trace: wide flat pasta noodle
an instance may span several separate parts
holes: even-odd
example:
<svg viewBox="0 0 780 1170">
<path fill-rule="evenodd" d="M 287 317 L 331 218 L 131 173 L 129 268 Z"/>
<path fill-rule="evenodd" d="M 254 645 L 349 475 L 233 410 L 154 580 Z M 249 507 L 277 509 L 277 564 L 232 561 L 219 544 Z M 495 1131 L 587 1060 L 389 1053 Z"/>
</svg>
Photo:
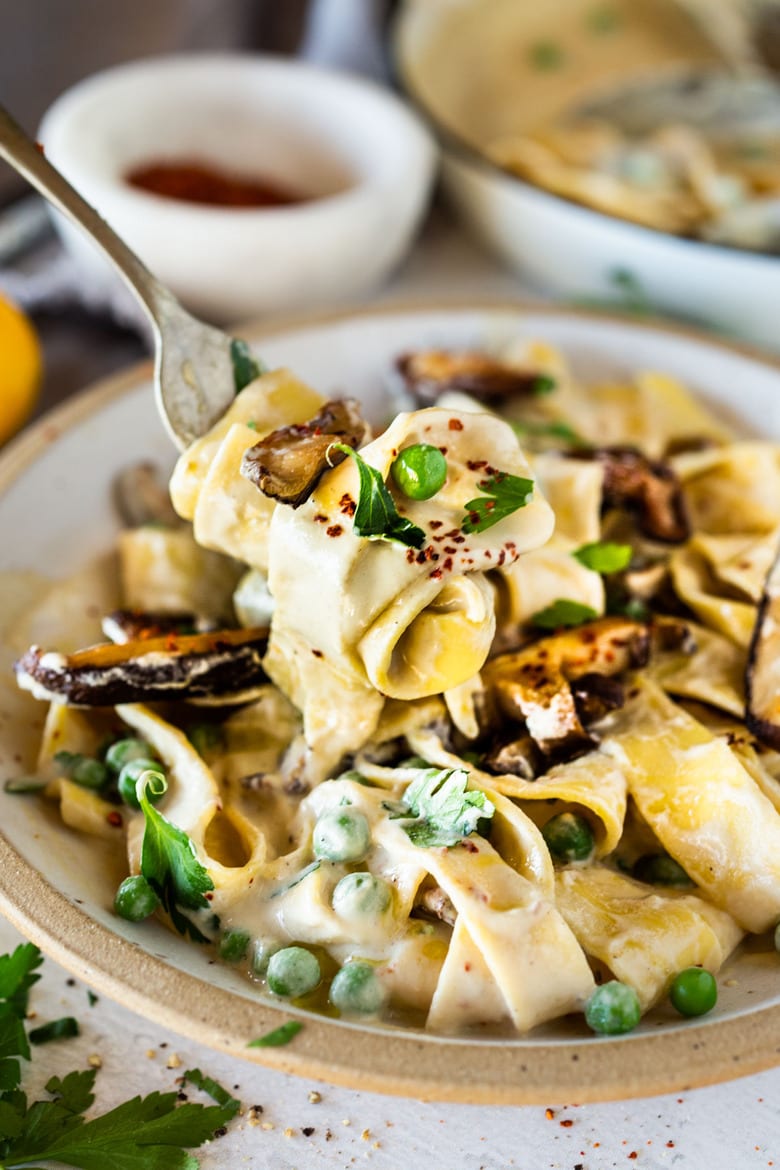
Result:
<svg viewBox="0 0 780 1170">
<path fill-rule="evenodd" d="M 626 772 L 630 795 L 668 853 L 681 864 L 707 900 L 729 913 L 743 928 L 758 933 L 774 925 L 780 917 L 780 815 L 731 751 L 725 739 L 716 737 L 650 682 L 636 680 L 636 695 L 617 716 L 614 729 L 605 739 L 601 750 L 614 755 Z"/>
<path fill-rule="evenodd" d="M 743 932 L 730 916 L 694 895 L 653 888 L 599 864 L 586 867 L 569 867 L 558 872 L 556 880 L 557 905 L 586 953 L 606 966 L 615 978 L 630 985 L 637 991 L 644 1012 L 665 995 L 672 977 L 689 966 L 701 966 L 715 974 L 740 940 Z"/>
</svg>

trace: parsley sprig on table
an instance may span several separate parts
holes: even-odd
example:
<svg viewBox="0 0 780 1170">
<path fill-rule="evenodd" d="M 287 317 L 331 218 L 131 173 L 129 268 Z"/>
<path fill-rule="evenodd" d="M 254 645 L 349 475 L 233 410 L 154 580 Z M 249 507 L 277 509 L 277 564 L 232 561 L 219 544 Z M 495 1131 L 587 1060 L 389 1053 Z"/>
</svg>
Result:
<svg viewBox="0 0 780 1170">
<path fill-rule="evenodd" d="M 177 1092 L 158 1093 L 134 1097 L 102 1115 L 88 1120 L 83 1116 L 93 1105 L 96 1070 L 74 1071 L 63 1077 L 51 1077 L 44 1088 L 49 1098 L 30 1103 L 21 1086 L 21 1060 L 30 1060 L 30 1049 L 24 1024 L 30 987 L 40 978 L 36 971 L 42 961 L 41 952 L 29 942 L 18 947 L 12 954 L 0 957 L 0 1169 L 20 1170 L 49 1160 L 88 1170 L 197 1170 L 198 1160 L 186 1151 L 200 1145 L 235 1116 L 240 1104 L 208 1078 L 200 1078 L 200 1087 L 213 1096 L 221 1095 L 223 1103 L 209 1107 L 193 1103 L 179 1105 Z M 192 1083 L 197 1084 L 195 1077 L 187 1074 Z"/>
<path fill-rule="evenodd" d="M 425 541 L 425 534 L 423 530 L 399 514 L 392 496 L 381 473 L 365 461 L 352 447 L 342 443 L 333 443 L 332 447 L 350 456 L 356 463 L 359 475 L 360 490 L 353 521 L 355 534 L 362 537 L 394 541 L 413 548 L 421 548 Z"/>
<path fill-rule="evenodd" d="M 461 526 L 463 532 L 469 534 L 483 532 L 528 504 L 532 497 L 534 488 L 534 480 L 517 476 L 501 471 L 496 472 L 479 481 L 477 487 L 484 494 L 465 503 L 466 516 Z"/>
</svg>

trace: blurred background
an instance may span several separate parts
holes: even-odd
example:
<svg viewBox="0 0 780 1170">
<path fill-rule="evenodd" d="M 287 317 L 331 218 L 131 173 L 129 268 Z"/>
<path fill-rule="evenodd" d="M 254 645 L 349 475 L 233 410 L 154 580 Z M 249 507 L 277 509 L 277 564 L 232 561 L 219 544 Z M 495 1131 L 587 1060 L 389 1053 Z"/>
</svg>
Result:
<svg viewBox="0 0 780 1170">
<path fill-rule="evenodd" d="M 0 75 L 2 102 L 31 136 L 42 135 L 47 154 L 195 312 L 221 322 L 270 314 L 268 282 L 276 282 L 279 310 L 319 308 L 383 297 L 552 297 L 569 303 L 612 305 L 635 314 L 663 313 L 780 352 L 774 305 L 780 292 L 780 5 L 774 0 L 545 0 L 224 0 L 67 0 L 0 0 Z M 146 329 L 125 295 L 97 270 L 10 166 L 0 162 L 0 346 L 6 373 L 0 376 L 0 439 L 6 438 L 34 408 L 39 412 L 92 380 L 149 353 Z M 264 90 L 266 151 L 238 150 L 242 114 L 258 100 L 249 84 L 237 82 L 232 114 L 206 72 L 197 82 L 197 102 L 184 103 L 174 129 L 152 109 L 152 86 L 138 78 L 134 100 L 96 99 L 100 112 L 66 110 L 58 98 L 80 82 L 124 63 L 213 52 L 276 56 L 365 79 L 404 102 L 421 136 L 416 154 L 385 158 L 394 186 L 362 140 L 371 130 L 357 125 L 361 90 L 339 112 L 324 90 Z M 273 209 L 279 257 L 268 246 L 265 297 L 219 300 L 219 250 L 232 213 L 247 246 L 258 209 L 212 210 L 213 231 L 195 226 L 190 198 L 154 190 L 128 192 L 128 176 L 141 163 L 197 164 L 233 180 L 288 184 L 308 165 L 313 189 L 298 191 L 291 209 Z M 347 208 L 346 195 L 374 193 L 369 227 L 377 244 L 388 234 L 404 186 L 415 193 L 386 258 L 367 276 L 362 285 L 345 278 L 364 264 L 347 229 L 315 217 Z M 178 226 L 193 222 L 192 240 L 175 244 L 193 267 L 200 253 L 203 290 L 156 249 L 151 228 L 171 238 L 172 201 Z M 326 236 L 344 244 L 344 281 L 323 281 L 298 255 L 306 235 L 309 260 Z M 223 120 L 202 113 L 212 94 Z M 375 138 L 390 132 L 377 114 Z M 437 184 L 430 187 L 435 148 Z"/>
</svg>

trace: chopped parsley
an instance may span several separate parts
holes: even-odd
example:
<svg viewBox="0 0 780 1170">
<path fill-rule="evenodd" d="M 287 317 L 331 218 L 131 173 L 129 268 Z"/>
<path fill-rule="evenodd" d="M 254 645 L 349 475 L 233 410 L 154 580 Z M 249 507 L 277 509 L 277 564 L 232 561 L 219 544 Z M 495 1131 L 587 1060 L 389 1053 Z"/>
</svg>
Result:
<svg viewBox="0 0 780 1170">
<path fill-rule="evenodd" d="M 29 1031 L 29 1040 L 32 1044 L 39 1045 L 66 1038 L 73 1038 L 80 1034 L 78 1022 L 74 1017 L 62 1017 L 39 1026 Z"/>
<path fill-rule="evenodd" d="M 557 380 L 552 376 L 548 374 L 537 374 L 531 386 L 531 393 L 536 397 L 543 397 L 553 392 L 557 386 Z"/>
<path fill-rule="evenodd" d="M 182 1083 L 187 1083 L 205 1093 L 226 1110 L 230 1110 L 230 1118 L 234 1117 L 240 1109 L 240 1101 L 232 1096 L 225 1088 L 212 1078 L 205 1075 L 198 1069 L 189 1069 L 183 1074 Z"/>
<path fill-rule="evenodd" d="M 497 471 L 478 482 L 477 487 L 485 494 L 466 503 L 465 508 L 467 513 L 461 525 L 462 531 L 468 534 L 483 532 L 528 504 L 532 497 L 534 488 L 534 481 L 502 471 Z"/>
<path fill-rule="evenodd" d="M 385 804 L 393 819 L 404 818 L 406 822 L 402 827 L 411 841 L 419 847 L 453 846 L 478 829 L 481 821 L 491 819 L 496 809 L 481 790 L 467 788 L 469 774 L 461 769 L 424 768 L 408 786 L 398 804 Z"/>
<path fill-rule="evenodd" d="M 209 903 L 205 895 L 215 887 L 209 873 L 198 861 L 192 841 L 185 832 L 173 824 L 154 808 L 147 795 L 150 789 L 156 795 L 161 795 L 167 788 L 167 781 L 161 773 L 149 770 L 139 779 L 137 793 L 145 824 L 141 858 L 141 873 L 157 896 L 178 932 L 200 942 L 209 941 L 182 910 L 196 911 L 209 908 Z"/>
<path fill-rule="evenodd" d="M 552 630 L 564 627 L 573 627 L 598 618 L 597 612 L 589 606 L 570 599 L 557 599 L 551 604 L 533 615 L 530 619 L 531 624 L 538 628 Z"/>
<path fill-rule="evenodd" d="M 264 1035 L 249 1042 L 247 1047 L 252 1048 L 278 1047 L 287 1045 L 303 1028 L 303 1023 L 296 1020 L 290 1020 Z"/>
<path fill-rule="evenodd" d="M 409 547 L 420 549 L 425 541 L 425 534 L 423 530 L 399 514 L 392 496 L 380 472 L 369 464 L 349 445 L 336 442 L 331 447 L 352 457 L 358 467 L 360 487 L 359 495 L 353 519 L 354 530 L 357 535 L 371 539 L 383 539 L 397 542 Z"/>
<path fill-rule="evenodd" d="M 632 549 L 630 545 L 607 542 L 595 542 L 584 544 L 577 549 L 571 554 L 584 566 L 601 574 L 609 574 L 621 571 L 629 565 L 632 555 Z"/>
<path fill-rule="evenodd" d="M 262 374 L 266 369 L 263 364 L 254 357 L 247 342 L 239 339 L 233 339 L 230 346 L 230 354 L 233 370 L 235 388 L 236 394 L 240 393 L 244 388 Z"/>
<path fill-rule="evenodd" d="M 530 64 L 539 71 L 551 71 L 559 68 L 563 65 L 565 58 L 564 52 L 559 45 L 552 41 L 539 41 L 530 46 L 528 55 Z"/>
<path fill-rule="evenodd" d="M 186 1151 L 212 1138 L 236 1114 L 239 1104 L 229 1097 L 227 1102 L 212 1106 L 178 1103 L 178 1094 L 154 1092 L 145 1097 L 134 1097 L 104 1114 L 87 1120 L 84 1115 L 94 1103 L 95 1069 L 72 1072 L 62 1077 L 52 1076 L 45 1085 L 45 1096 L 30 1103 L 21 1086 L 21 1060 L 30 1060 L 31 1052 L 24 1024 L 30 988 L 39 977 L 36 972 L 42 961 L 41 951 L 30 943 L 19 946 L 12 954 L 0 956 L 0 1165 L 5 1170 L 19 1170 L 49 1161 L 87 1170 L 103 1170 L 107 1167 L 135 1170 L 197 1170 L 198 1160 Z M 200 1087 L 212 1092 L 204 1077 Z"/>
</svg>

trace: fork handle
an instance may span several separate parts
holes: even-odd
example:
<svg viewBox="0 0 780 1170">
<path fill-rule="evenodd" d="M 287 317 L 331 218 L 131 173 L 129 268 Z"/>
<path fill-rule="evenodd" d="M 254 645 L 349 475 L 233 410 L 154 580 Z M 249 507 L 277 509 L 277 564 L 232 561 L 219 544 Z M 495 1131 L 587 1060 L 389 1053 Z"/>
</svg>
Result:
<svg viewBox="0 0 780 1170">
<path fill-rule="evenodd" d="M 177 302 L 170 292 L 162 286 L 133 252 L 89 203 L 82 197 L 47 159 L 41 147 L 30 138 L 4 107 L 0 104 L 0 155 L 44 196 L 49 202 L 89 235 L 112 263 L 137 298 L 149 317 L 156 334 L 160 332 L 166 313 Z"/>
</svg>

